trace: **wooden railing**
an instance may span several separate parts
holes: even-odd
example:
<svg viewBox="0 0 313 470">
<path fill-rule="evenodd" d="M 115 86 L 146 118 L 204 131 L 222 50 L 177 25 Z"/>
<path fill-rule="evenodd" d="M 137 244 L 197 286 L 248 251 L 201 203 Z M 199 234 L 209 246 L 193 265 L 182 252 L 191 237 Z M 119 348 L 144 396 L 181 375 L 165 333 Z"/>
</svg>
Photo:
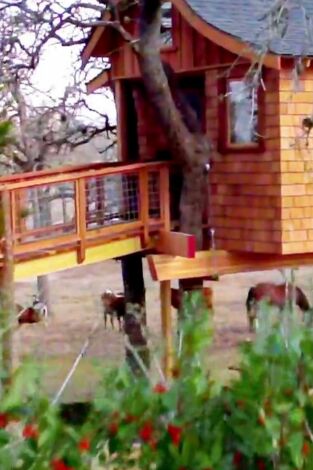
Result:
<svg viewBox="0 0 313 470">
<path fill-rule="evenodd" d="M 138 235 L 142 236 L 144 244 L 148 245 L 152 234 L 169 227 L 169 171 L 166 163 L 154 163 L 122 164 L 98 164 L 16 175 L 0 178 L 0 192 L 7 191 L 10 199 L 10 215 L 12 230 L 14 256 L 37 257 L 47 252 L 77 248 L 79 261 L 84 261 L 86 247 L 99 245 L 111 240 Z"/>
</svg>

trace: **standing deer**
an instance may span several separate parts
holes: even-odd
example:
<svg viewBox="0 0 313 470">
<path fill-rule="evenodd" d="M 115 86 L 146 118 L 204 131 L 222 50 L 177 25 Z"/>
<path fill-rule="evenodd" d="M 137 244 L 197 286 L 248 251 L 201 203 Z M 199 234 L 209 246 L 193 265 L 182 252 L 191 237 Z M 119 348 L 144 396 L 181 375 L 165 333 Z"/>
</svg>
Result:
<svg viewBox="0 0 313 470">
<path fill-rule="evenodd" d="M 101 301 L 104 308 L 104 319 L 105 329 L 107 326 L 107 317 L 110 316 L 110 321 L 113 330 L 114 328 L 114 316 L 116 316 L 118 321 L 119 327 L 119 331 L 122 331 L 123 327 L 123 322 L 125 315 L 126 311 L 125 298 L 124 294 L 121 292 L 114 293 L 113 291 L 107 289 L 101 296 Z"/>
<path fill-rule="evenodd" d="M 246 301 L 246 309 L 250 333 L 255 331 L 255 321 L 257 318 L 257 311 L 258 303 L 267 299 L 269 305 L 276 306 L 282 311 L 287 303 L 285 302 L 294 300 L 295 303 L 303 313 L 309 312 L 311 308 L 308 300 L 305 294 L 300 288 L 289 283 L 278 284 L 270 283 L 260 283 L 255 286 L 250 288 L 248 294 Z"/>
</svg>

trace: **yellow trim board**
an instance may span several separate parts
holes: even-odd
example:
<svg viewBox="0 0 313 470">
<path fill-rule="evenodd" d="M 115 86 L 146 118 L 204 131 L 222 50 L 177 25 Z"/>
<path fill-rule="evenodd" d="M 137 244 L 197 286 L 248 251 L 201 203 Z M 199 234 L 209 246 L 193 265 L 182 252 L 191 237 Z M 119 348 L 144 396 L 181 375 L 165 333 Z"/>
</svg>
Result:
<svg viewBox="0 0 313 470">
<path fill-rule="evenodd" d="M 61 253 L 29 261 L 21 262 L 15 265 L 14 279 L 17 281 L 33 277 L 52 273 L 68 269 L 87 265 L 111 259 L 143 250 L 142 248 L 141 238 L 138 236 L 123 240 L 113 241 L 100 246 L 86 248 L 86 258 L 80 265 L 77 261 L 77 254 L 76 250 L 71 252 Z"/>
</svg>

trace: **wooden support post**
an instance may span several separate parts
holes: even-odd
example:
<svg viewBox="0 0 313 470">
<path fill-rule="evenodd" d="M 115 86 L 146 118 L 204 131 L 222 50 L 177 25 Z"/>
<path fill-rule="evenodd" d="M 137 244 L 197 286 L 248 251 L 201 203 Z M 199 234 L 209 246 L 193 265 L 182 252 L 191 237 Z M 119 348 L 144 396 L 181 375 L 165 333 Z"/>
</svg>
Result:
<svg viewBox="0 0 313 470">
<path fill-rule="evenodd" d="M 170 378 L 171 376 L 173 365 L 173 355 L 172 332 L 171 309 L 171 281 L 161 281 L 160 284 L 161 315 L 162 333 L 164 340 L 165 346 L 164 367 L 164 371 L 166 378 Z"/>
<path fill-rule="evenodd" d="M 5 373 L 5 377 L 1 379 L 1 396 L 10 383 L 13 365 L 12 352 L 13 343 L 12 330 L 12 326 L 14 323 L 15 317 L 14 288 L 14 260 L 12 234 L 12 224 L 10 206 L 10 194 L 6 189 L 1 193 L 0 210 L 0 233 L 2 248 L 3 260 L 0 272 L 0 321 L 1 343 L 1 369 Z"/>
<path fill-rule="evenodd" d="M 166 167 L 161 169 L 160 174 L 160 192 L 161 214 L 161 219 L 164 225 L 164 230 L 169 232 L 171 228 L 170 211 L 170 201 L 169 178 L 169 171 Z"/>
<path fill-rule="evenodd" d="M 76 226 L 76 230 L 80 239 L 78 248 L 77 257 L 78 263 L 81 264 L 85 260 L 86 248 L 86 228 L 87 224 L 86 215 L 86 196 L 85 179 L 80 179 L 76 182 L 75 189 L 75 204 Z"/>
<path fill-rule="evenodd" d="M 144 332 L 144 327 L 146 323 L 146 313 L 145 288 L 143 272 L 142 253 L 132 253 L 132 254 L 122 257 L 121 262 L 126 308 L 124 323 L 124 331 L 128 338 L 129 344 L 131 348 L 126 347 L 126 361 L 133 373 L 142 375 L 142 370 L 134 354 L 134 350 L 140 358 L 146 368 L 149 369 L 150 363 L 150 356 L 146 338 Z"/>
<path fill-rule="evenodd" d="M 139 199 L 140 215 L 139 213 L 140 220 L 143 224 L 143 235 L 144 245 L 147 246 L 149 241 L 149 196 L 148 173 L 145 169 L 139 173 Z"/>
</svg>

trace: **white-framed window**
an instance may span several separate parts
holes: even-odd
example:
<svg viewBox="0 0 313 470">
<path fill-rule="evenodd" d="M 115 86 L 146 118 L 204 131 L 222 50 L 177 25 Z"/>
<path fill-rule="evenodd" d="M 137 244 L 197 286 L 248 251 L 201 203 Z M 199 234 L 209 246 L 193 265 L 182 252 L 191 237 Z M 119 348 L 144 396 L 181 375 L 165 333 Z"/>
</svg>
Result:
<svg viewBox="0 0 313 470">
<path fill-rule="evenodd" d="M 172 27 L 173 29 L 172 12 L 172 4 L 170 1 L 166 1 L 162 4 L 161 11 L 162 9 L 161 30 L 161 42 L 163 47 L 166 47 L 173 46 L 173 32 Z"/>
</svg>

